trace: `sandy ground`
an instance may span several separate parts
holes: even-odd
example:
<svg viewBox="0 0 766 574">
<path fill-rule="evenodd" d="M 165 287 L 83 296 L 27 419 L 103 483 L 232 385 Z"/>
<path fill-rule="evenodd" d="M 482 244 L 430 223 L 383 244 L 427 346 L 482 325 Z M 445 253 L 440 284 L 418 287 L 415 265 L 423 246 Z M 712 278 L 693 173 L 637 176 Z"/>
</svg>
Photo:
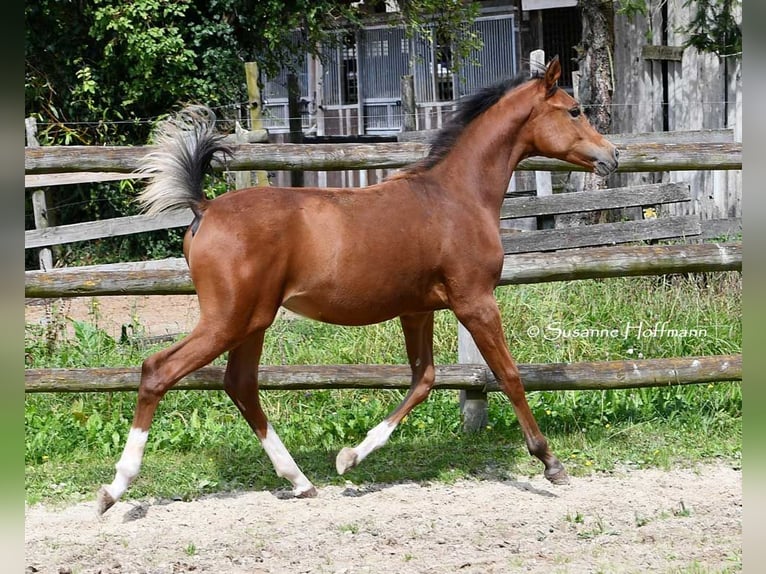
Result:
<svg viewBox="0 0 766 574">
<path fill-rule="evenodd" d="M 516 572 L 551 573 L 737 572 L 741 558 L 742 510 L 741 471 L 724 465 L 706 465 L 684 470 L 625 470 L 573 479 L 571 485 L 554 487 L 541 478 L 500 481 L 460 481 L 453 484 L 396 484 L 327 486 L 313 499 L 284 499 L 279 492 L 240 492 L 211 496 L 188 502 L 170 501 L 119 502 L 101 518 L 96 516 L 94 502 L 56 509 L 37 505 L 26 509 L 25 534 L 27 572 L 64 573 L 170 573 L 191 572 L 247 574 L 274 573 L 465 573 L 482 574 Z"/>
<path fill-rule="evenodd" d="M 42 325 L 49 324 L 54 320 L 54 315 L 68 319 L 87 322 L 97 325 L 111 336 L 117 338 L 121 337 L 123 325 L 128 329 L 128 334 L 143 337 L 156 337 L 176 335 L 180 333 L 188 333 L 195 325 L 199 317 L 199 308 L 196 295 L 149 295 L 145 296 L 126 296 L 80 297 L 61 299 L 27 299 L 25 307 L 25 319 L 27 323 Z M 63 321 L 67 329 L 71 333 L 71 322 Z"/>
<path fill-rule="evenodd" d="M 422 573 L 583 573 L 708 572 L 737 571 L 741 563 L 742 509 L 742 471 L 722 464 L 670 471 L 622 469 L 613 473 L 573 479 L 570 485 L 556 488 L 540 477 L 503 481 L 461 481 L 454 484 L 380 484 L 322 488 L 314 500 L 285 499 L 282 492 L 235 492 L 186 502 L 158 500 L 119 502 L 101 518 L 96 516 L 94 503 L 82 503 L 60 509 L 37 505 L 26 508 L 25 539 L 26 573 L 163 574 L 190 572 L 246 574 L 277 573 L 397 574 Z M 142 336 L 153 337 L 188 332 L 199 317 L 195 296 L 134 296 L 128 297 L 80 298 L 57 302 L 27 301 L 26 322 L 50 322 L 53 306 L 70 319 L 95 321 L 112 336 L 119 337 L 123 325 L 141 325 Z"/>
</svg>

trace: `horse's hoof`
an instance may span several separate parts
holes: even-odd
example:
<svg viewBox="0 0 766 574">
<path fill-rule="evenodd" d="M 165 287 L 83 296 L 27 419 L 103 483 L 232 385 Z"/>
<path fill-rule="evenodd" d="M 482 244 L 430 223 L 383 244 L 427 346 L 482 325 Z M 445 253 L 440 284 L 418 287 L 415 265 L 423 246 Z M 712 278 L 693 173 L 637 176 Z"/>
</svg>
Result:
<svg viewBox="0 0 766 574">
<path fill-rule="evenodd" d="M 115 504 L 116 500 L 111 496 L 104 485 L 98 490 L 96 499 L 97 507 L 97 512 L 99 516 L 102 515 L 110 508 Z"/>
<path fill-rule="evenodd" d="M 344 447 L 338 454 L 336 458 L 336 469 L 339 475 L 343 475 L 348 470 L 357 465 L 357 454 L 352 448 Z"/>
<path fill-rule="evenodd" d="M 296 492 L 295 495 L 296 498 L 313 498 L 317 496 L 317 491 L 315 487 L 311 486 L 310 488 L 304 491 L 300 492 Z"/>
<path fill-rule="evenodd" d="M 563 466 L 561 466 L 557 469 L 553 469 L 549 472 L 547 468 L 544 473 L 545 477 L 553 484 L 558 485 L 566 485 L 570 483 L 569 475 Z"/>
</svg>

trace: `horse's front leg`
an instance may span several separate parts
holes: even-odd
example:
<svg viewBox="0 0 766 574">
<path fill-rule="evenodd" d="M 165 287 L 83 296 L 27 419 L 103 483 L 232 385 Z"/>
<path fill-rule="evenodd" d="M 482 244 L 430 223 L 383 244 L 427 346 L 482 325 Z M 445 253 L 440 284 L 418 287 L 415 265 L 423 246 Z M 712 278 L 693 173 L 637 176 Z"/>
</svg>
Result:
<svg viewBox="0 0 766 574">
<path fill-rule="evenodd" d="M 459 298 L 453 305 L 453 309 L 460 322 L 468 329 L 489 367 L 495 375 L 502 390 L 510 400 L 517 416 L 529 452 L 543 462 L 545 468 L 544 476 L 554 484 L 569 484 L 569 478 L 564 466 L 551 451 L 545 438 L 541 432 L 527 402 L 525 392 L 521 382 L 518 369 L 509 351 L 503 330 L 499 309 L 492 293 L 484 295 L 475 295 Z"/>
<path fill-rule="evenodd" d="M 397 426 L 412 409 L 426 399 L 435 381 L 435 371 L 433 361 L 433 312 L 401 316 L 400 319 L 404 335 L 408 358 L 412 371 L 412 381 L 408 393 L 398 406 L 379 424 L 368 432 L 366 438 L 354 448 L 344 447 L 336 457 L 336 468 L 338 473 L 342 474 L 357 465 L 372 452 L 384 446 Z"/>
</svg>

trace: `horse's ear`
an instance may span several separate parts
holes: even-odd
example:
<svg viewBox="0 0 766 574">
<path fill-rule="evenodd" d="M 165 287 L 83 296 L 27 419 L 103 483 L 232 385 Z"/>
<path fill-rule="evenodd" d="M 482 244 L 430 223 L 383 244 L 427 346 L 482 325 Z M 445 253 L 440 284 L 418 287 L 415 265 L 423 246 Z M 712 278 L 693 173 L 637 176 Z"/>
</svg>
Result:
<svg viewBox="0 0 766 574">
<path fill-rule="evenodd" d="M 561 66 L 558 55 L 556 55 L 551 59 L 546 68 L 544 78 L 546 93 L 546 97 L 551 97 L 557 88 L 557 83 L 561 74 Z"/>
</svg>

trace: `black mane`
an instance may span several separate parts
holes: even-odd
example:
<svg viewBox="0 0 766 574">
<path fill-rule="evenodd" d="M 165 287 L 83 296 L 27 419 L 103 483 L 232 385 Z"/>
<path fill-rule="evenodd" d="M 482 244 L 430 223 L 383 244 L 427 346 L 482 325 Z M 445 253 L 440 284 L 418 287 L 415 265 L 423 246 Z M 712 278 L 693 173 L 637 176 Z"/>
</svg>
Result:
<svg viewBox="0 0 766 574">
<path fill-rule="evenodd" d="M 409 173 L 422 171 L 433 167 L 443 159 L 454 145 L 463 130 L 476 118 L 499 101 L 507 92 L 533 78 L 542 76 L 539 71 L 534 71 L 530 74 L 521 74 L 516 76 L 485 87 L 470 95 L 465 96 L 459 100 L 457 107 L 447 122 L 432 139 L 431 146 L 428 156 L 403 170 L 405 175 Z"/>
</svg>

